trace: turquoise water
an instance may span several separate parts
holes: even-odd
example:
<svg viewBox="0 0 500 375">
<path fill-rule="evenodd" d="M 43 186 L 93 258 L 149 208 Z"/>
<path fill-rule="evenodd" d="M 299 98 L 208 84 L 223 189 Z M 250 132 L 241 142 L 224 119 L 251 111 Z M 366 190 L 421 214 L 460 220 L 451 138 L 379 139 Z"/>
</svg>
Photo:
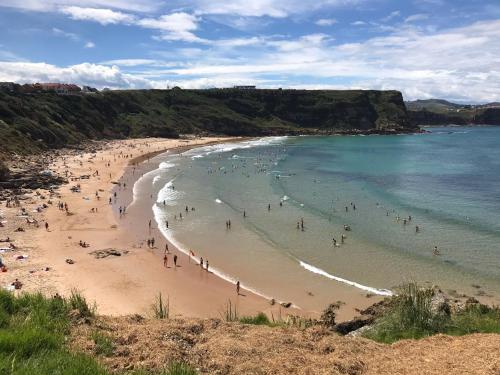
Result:
<svg viewBox="0 0 500 375">
<path fill-rule="evenodd" d="M 154 174 L 154 184 L 159 191 L 157 202 L 153 208 L 158 223 L 164 234 L 182 248 L 210 261 L 211 268 L 228 279 L 241 280 L 244 285 L 264 295 L 292 301 L 302 307 L 317 309 L 348 290 L 386 294 L 405 281 L 414 280 L 472 294 L 478 291 L 471 284 L 481 285 L 482 292 L 496 297 L 500 293 L 500 127 L 444 127 L 431 129 L 431 134 L 390 136 L 304 137 L 275 138 L 243 143 L 205 147 L 174 156 L 164 156 L 162 165 Z M 296 228 L 303 219 L 304 230 Z M 433 253 L 434 246 L 438 247 L 440 256 Z M 226 228 L 226 220 L 231 220 L 231 229 Z M 347 237 L 340 245 L 342 233 Z M 344 225 L 350 226 L 350 231 L 344 231 Z"/>
</svg>

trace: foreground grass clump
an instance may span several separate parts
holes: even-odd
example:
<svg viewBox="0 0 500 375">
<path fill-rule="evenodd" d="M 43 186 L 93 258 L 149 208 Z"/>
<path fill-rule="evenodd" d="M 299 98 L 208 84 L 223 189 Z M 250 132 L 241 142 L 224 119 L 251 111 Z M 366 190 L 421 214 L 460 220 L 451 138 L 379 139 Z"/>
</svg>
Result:
<svg viewBox="0 0 500 375">
<path fill-rule="evenodd" d="M 468 305 L 457 312 L 452 313 L 450 307 L 447 303 L 437 303 L 433 301 L 434 290 L 430 288 L 421 288 L 415 282 L 402 286 L 391 308 L 383 317 L 378 319 L 374 327 L 366 332 L 365 336 L 380 342 L 391 343 L 403 339 L 416 339 L 440 333 L 454 335 L 462 335 L 472 333 L 500 333 L 500 309 L 496 307 L 490 307 L 476 303 Z"/>
<path fill-rule="evenodd" d="M 159 293 L 151 307 L 153 315 L 156 319 L 168 319 L 170 314 L 170 305 L 169 296 L 165 302 L 164 300 L 161 293 Z"/>
<path fill-rule="evenodd" d="M 4 290 L 0 290 L 0 374 L 22 375 L 27 374 L 33 375 L 44 374 L 98 374 L 106 374 L 103 368 L 91 358 L 84 355 L 71 353 L 64 347 L 64 338 L 69 331 L 72 315 L 86 316 L 91 310 L 87 305 L 83 306 L 83 297 L 77 297 L 76 293 L 72 294 L 72 299 L 77 298 L 80 302 L 79 307 L 64 298 L 47 298 L 40 294 L 24 294 L 18 297 Z"/>
<path fill-rule="evenodd" d="M 154 372 L 146 370 L 136 370 L 130 373 L 127 373 L 127 375 L 197 375 L 198 373 L 197 371 L 187 364 L 179 362 L 175 362 L 170 364 L 167 368 Z"/>
</svg>

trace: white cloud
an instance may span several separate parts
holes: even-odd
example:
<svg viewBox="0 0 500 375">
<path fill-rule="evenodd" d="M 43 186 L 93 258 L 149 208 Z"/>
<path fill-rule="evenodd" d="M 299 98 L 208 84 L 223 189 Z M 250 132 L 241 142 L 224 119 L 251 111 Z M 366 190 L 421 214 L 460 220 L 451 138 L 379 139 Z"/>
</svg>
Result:
<svg viewBox="0 0 500 375">
<path fill-rule="evenodd" d="M 325 19 L 320 19 L 315 22 L 316 25 L 321 26 L 330 26 L 337 23 L 338 22 L 336 19 L 330 18 L 323 18 Z"/>
<path fill-rule="evenodd" d="M 359 20 L 358 21 L 352 22 L 351 25 L 356 26 L 361 26 L 366 25 L 366 22 Z"/>
<path fill-rule="evenodd" d="M 198 37 L 193 33 L 198 27 L 199 18 L 193 15 L 183 12 L 177 12 L 161 16 L 158 18 L 143 18 L 135 23 L 141 27 L 159 30 L 163 33 L 157 38 L 161 40 L 178 40 L 190 42 L 204 42 L 206 41 Z"/>
<path fill-rule="evenodd" d="M 90 41 L 89 41 L 85 43 L 84 48 L 89 48 L 87 49 L 95 48 L 95 43 L 94 43 Z"/>
<path fill-rule="evenodd" d="M 399 10 L 398 10 L 391 12 L 389 15 L 383 18 L 382 19 L 383 22 L 387 22 L 395 18 L 400 17 L 401 13 Z"/>
<path fill-rule="evenodd" d="M 33 11 L 53 12 L 61 8 L 73 6 L 85 8 L 86 7 L 93 8 L 120 9 L 118 10 L 141 12 L 152 12 L 159 8 L 162 4 L 162 2 L 158 0 L 136 0 L 132 1 L 126 0 L 2 0 L 0 3 L 0 7 L 9 7 L 26 10 Z"/>
<path fill-rule="evenodd" d="M 149 59 L 117 59 L 113 60 L 110 60 L 102 62 L 101 64 L 106 65 L 115 65 L 127 67 L 131 67 L 149 65 L 154 65 L 158 63 L 158 61 L 157 60 Z"/>
<path fill-rule="evenodd" d="M 67 38 L 71 40 L 76 41 L 80 40 L 80 37 L 76 34 L 68 32 L 65 31 L 55 27 L 53 28 L 52 29 L 52 33 L 56 36 Z"/>
<path fill-rule="evenodd" d="M 231 86 L 231 83 L 255 83 L 263 87 L 310 87 L 393 89 L 402 90 L 406 99 L 438 97 L 464 101 L 495 101 L 500 99 L 500 20 L 480 21 L 466 26 L 437 31 L 415 27 L 408 25 L 386 36 L 371 38 L 361 42 L 340 44 L 324 34 L 314 34 L 292 39 L 282 36 L 241 38 L 216 41 L 196 49 L 191 49 L 185 54 L 176 49 L 154 52 L 158 59 L 129 59 L 110 61 L 100 64 L 85 64 L 63 67 L 40 63 L 0 63 L 0 80 L 35 81 L 50 81 L 55 80 L 88 84 L 99 87 L 132 88 L 165 87 L 172 84 L 187 87 Z M 240 46 L 238 52 L 233 54 L 232 49 Z M 316 85 L 307 82 L 321 82 Z"/>
<path fill-rule="evenodd" d="M 22 83 L 29 82 L 70 82 L 85 85 L 89 85 L 101 88 L 103 87 L 120 88 L 151 88 L 153 84 L 149 81 L 129 74 L 124 73 L 116 66 L 108 66 L 86 63 L 64 67 L 58 67 L 51 64 L 27 62 L 0 62 L 0 81 L 13 81 Z"/>
<path fill-rule="evenodd" d="M 218 14 L 235 15 L 247 17 L 258 17 L 267 16 L 277 18 L 283 18 L 293 14 L 297 14 L 314 11 L 325 8 L 332 8 L 342 6 L 346 6 L 362 2 L 364 0 L 317 0 L 312 2 L 301 0 L 233 0 L 229 1 L 225 0 L 190 0 L 176 2 L 181 6 L 188 6 L 196 9 L 198 14 Z"/>
<path fill-rule="evenodd" d="M 61 12 L 65 14 L 70 16 L 72 19 L 77 20 L 92 21 L 97 22 L 103 25 L 123 23 L 132 23 L 136 18 L 132 15 L 117 11 L 114 11 L 110 9 L 92 8 L 86 8 L 74 6 L 70 6 L 59 9 Z"/>
<path fill-rule="evenodd" d="M 430 17 L 426 14 L 415 14 L 406 18 L 405 21 L 407 23 L 421 21 L 426 20 Z"/>
</svg>

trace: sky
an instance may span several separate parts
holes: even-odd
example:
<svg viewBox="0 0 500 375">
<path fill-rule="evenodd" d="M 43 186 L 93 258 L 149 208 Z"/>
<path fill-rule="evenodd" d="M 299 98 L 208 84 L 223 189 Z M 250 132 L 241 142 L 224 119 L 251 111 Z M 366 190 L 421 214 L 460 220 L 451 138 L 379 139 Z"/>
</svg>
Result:
<svg viewBox="0 0 500 375">
<path fill-rule="evenodd" d="M 212 0 L 0 0 L 0 81 L 31 82 L 64 82 L 101 88 L 124 89 L 163 88 L 178 86 L 185 88 L 231 87 L 235 85 L 255 85 L 260 88 L 329 89 L 393 89 L 402 91 L 406 100 L 442 98 L 458 102 L 479 103 L 500 101 L 500 0 Z"/>
</svg>

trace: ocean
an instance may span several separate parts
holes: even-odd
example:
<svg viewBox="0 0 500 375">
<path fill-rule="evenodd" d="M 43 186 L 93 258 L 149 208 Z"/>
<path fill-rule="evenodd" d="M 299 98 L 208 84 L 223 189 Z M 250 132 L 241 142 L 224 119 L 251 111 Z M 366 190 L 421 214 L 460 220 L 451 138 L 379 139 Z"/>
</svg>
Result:
<svg viewBox="0 0 500 375">
<path fill-rule="evenodd" d="M 207 260 L 215 273 L 233 282 L 239 280 L 244 287 L 268 298 L 291 302 L 301 308 L 318 311 L 347 293 L 389 295 L 405 282 L 416 281 L 424 285 L 437 285 L 450 293 L 463 293 L 489 296 L 497 301 L 500 292 L 500 127 L 432 127 L 427 134 L 383 136 L 330 136 L 278 137 L 201 147 L 178 154 L 165 154 L 159 157 L 159 167 L 141 178 L 134 187 L 134 193 L 153 190 L 155 199 L 152 209 L 159 228 L 166 237 L 186 253 Z"/>
</svg>

